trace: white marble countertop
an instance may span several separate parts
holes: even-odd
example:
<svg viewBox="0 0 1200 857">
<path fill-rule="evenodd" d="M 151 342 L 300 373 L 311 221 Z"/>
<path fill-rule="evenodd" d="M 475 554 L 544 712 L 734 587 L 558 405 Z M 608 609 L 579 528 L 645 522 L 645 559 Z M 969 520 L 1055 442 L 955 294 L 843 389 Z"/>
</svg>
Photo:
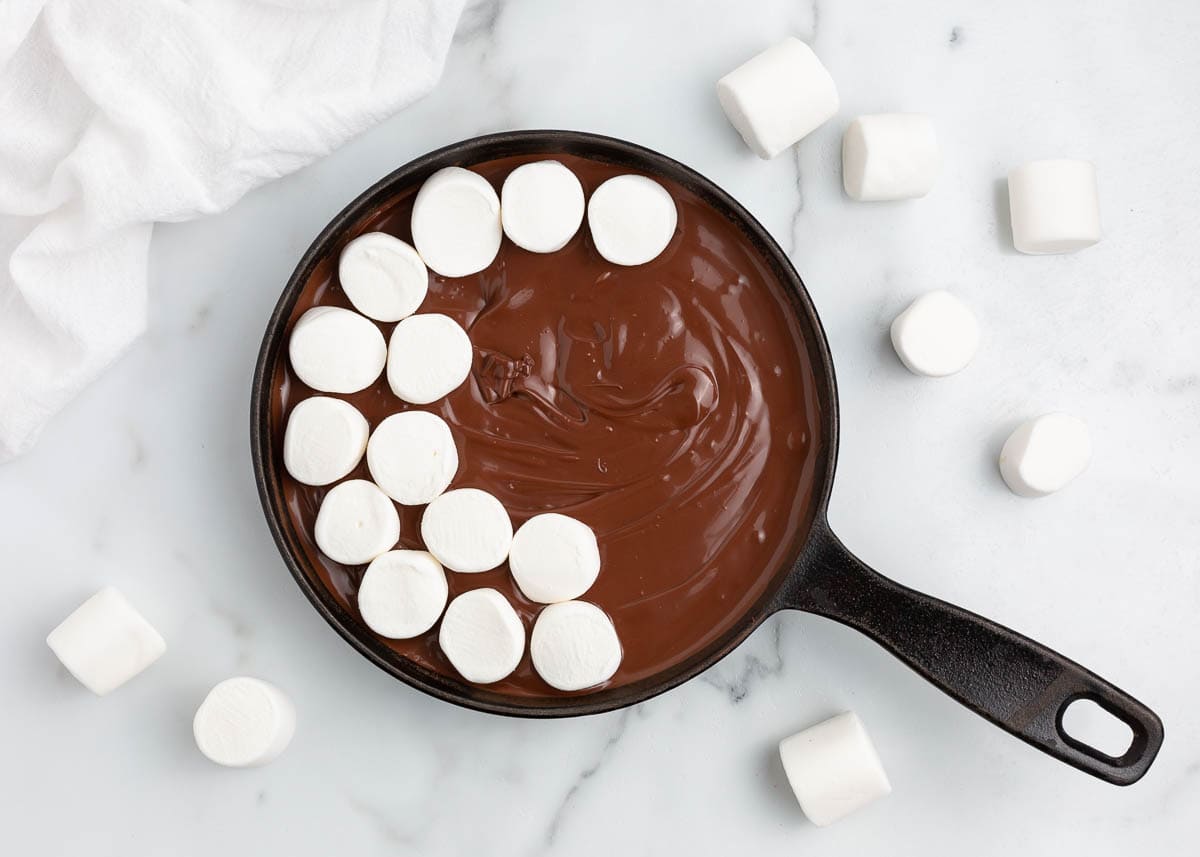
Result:
<svg viewBox="0 0 1200 857">
<path fill-rule="evenodd" d="M 228 213 L 154 233 L 151 333 L 51 425 L 32 454 L 0 470 L 8 597 L 0 603 L 0 728 L 6 750 L 0 797 L 9 854 L 386 854 L 390 855 L 935 854 L 1179 854 L 1194 846 L 1200 793 L 1200 572 L 1200 146 L 1199 3 L 1136 3 L 846 2 L 562 3 L 514 1 L 470 10 L 435 94 L 314 166 L 252 194 Z M 1053 762 L 960 708 L 864 638 L 818 617 L 779 615 L 706 676 L 634 710 L 575 722 L 518 722 L 457 710 L 407 689 L 357 656 L 307 604 L 282 565 L 262 518 L 248 457 L 249 378 L 265 320 L 297 258 L 326 221 L 377 177 L 431 148 L 485 131 L 527 127 L 578 128 L 622 136 L 664 151 L 705 172 L 747 205 L 789 251 L 820 309 L 837 362 L 842 408 L 841 456 L 830 521 L 846 543 L 887 575 L 988 615 L 1058 648 L 1141 697 L 1164 718 L 1168 740 L 1144 781 L 1120 790 Z M 760 163 L 725 122 L 712 91 L 716 77 L 787 33 L 811 40 L 839 84 L 843 112 L 791 153 Z M 807 824 L 787 789 L 774 749 L 780 737 L 847 707 L 861 713 L 890 772 L 893 796 L 824 831 Z M 1013 252 L 1005 220 L 1003 176 L 1022 160 L 1063 155 L 1091 158 L 1099 168 L 1106 239 L 1079 255 L 1033 259 Z M 103 583 L 119 585 L 168 637 L 169 653 L 144 675 L 105 699 L 93 698 L 60 669 L 42 641 L 48 629 Z M 932 196 L 909 204 L 852 204 L 839 189 L 839 134 L 853 115 L 886 110 L 926 111 L 936 119 L 947 165 Z M 270 678 L 294 695 L 301 723 L 291 749 L 269 768 L 229 772 L 205 762 L 191 742 L 190 716 L 212 683 L 241 671 Z M 1089 471 L 1064 493 L 1039 501 L 1018 500 L 1003 487 L 994 464 L 1000 441 L 1020 418 L 1061 407 L 1090 421 L 1097 454 Z M 951 286 L 979 312 L 986 333 L 980 355 L 962 375 L 937 381 L 909 376 L 886 344 L 887 324 L 912 295 Z"/>
</svg>

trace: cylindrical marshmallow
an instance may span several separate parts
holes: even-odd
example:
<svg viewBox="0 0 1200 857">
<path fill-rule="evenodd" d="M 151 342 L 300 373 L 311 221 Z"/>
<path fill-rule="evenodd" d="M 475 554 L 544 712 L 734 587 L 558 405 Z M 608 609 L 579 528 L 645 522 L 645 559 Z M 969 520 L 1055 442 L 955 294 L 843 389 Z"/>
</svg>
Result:
<svg viewBox="0 0 1200 857">
<path fill-rule="evenodd" d="M 510 518 L 500 501 L 487 492 L 472 487 L 449 491 L 435 498 L 425 509 L 421 522 L 421 535 L 427 549 L 446 567 L 456 572 L 473 573 L 488 571 L 500 565 L 507 558 L 513 539 L 513 532 Z"/>
<path fill-rule="evenodd" d="M 308 310 L 297 320 L 289 339 L 289 358 L 295 373 L 304 384 L 320 392 L 347 394 L 360 391 L 375 381 L 383 370 L 387 357 L 387 347 L 382 334 L 373 322 L 358 313 L 338 307 L 318 306 Z"/>
<path fill-rule="evenodd" d="M 360 584 L 357 601 L 363 620 L 374 632 L 390 639 L 410 639 L 428 631 L 441 616 L 448 598 L 448 582 L 443 568 L 432 555 L 425 551 L 395 550 L 382 554 L 370 563 Z"/>
<path fill-rule="evenodd" d="M 1100 210 L 1095 166 L 1088 161 L 1068 159 L 1034 160 L 1010 172 L 1008 179 L 1009 199 L 1014 245 L 1018 251 L 1029 254 L 1057 254 L 1073 252 L 1097 243 L 1101 237 Z"/>
<path fill-rule="evenodd" d="M 463 277 L 483 270 L 494 260 L 500 248 L 502 233 L 499 198 L 489 182 L 477 173 L 458 167 L 446 167 L 436 172 L 422 185 L 414 201 L 411 222 L 411 230 L 415 247 L 427 266 L 444 277 Z"/>
<path fill-rule="evenodd" d="M 530 639 L 531 660 L 536 671 L 548 684 L 559 690 L 569 692 L 595 687 L 611 678 L 622 661 L 622 648 L 612 621 L 602 610 L 593 604 L 580 601 L 569 601 L 549 605 L 538 615 Z"/>
<path fill-rule="evenodd" d="M 93 693 L 102 696 L 122 685 L 158 659 L 164 653 L 166 646 L 162 637 L 115 587 L 104 587 L 75 610 L 48 635 L 46 643 L 71 674 Z"/>
<path fill-rule="evenodd" d="M 305 485 L 318 486 L 330 484 L 346 476 L 357 466 L 367 446 L 369 427 L 367 421 L 355 407 L 342 400 L 323 396 L 313 396 L 298 403 L 289 415 L 284 435 L 283 456 L 285 467 L 291 476 Z"/>
<path fill-rule="evenodd" d="M 678 217 L 675 203 L 669 192 L 658 182 L 643 176 L 627 174 L 608 179 L 593 192 L 587 208 L 589 230 L 596 249 L 604 259 L 614 264 L 625 266 L 636 266 L 650 262 L 664 251 L 674 235 Z"/>
<path fill-rule="evenodd" d="M 917 198 L 926 195 L 933 187 L 941 168 L 941 155 L 934 127 L 929 117 L 921 114 L 887 113 L 860 116 L 850 123 L 843 138 L 843 182 L 846 192 L 851 198 L 861 201 L 881 201 Z"/>
<path fill-rule="evenodd" d="M 403 505 L 419 505 L 428 503 L 446 490 L 457 471 L 459 460 L 453 437 L 446 422 L 435 414 L 416 410 L 393 414 L 381 422 L 371 435 L 367 448 L 367 462 L 373 480 L 392 499 Z"/>
<path fill-rule="evenodd" d="M 847 711 L 782 740 L 779 747 L 782 763 L 789 783 L 804 813 L 815 826 L 824 827 L 891 793 L 891 786 L 876 750 L 857 715 Z"/>
<path fill-rule="evenodd" d="M 416 312 L 426 295 L 428 284 L 428 271 L 417 251 L 406 242 L 387 233 L 371 232 L 355 238 L 346 245 L 339 258 L 339 279 L 342 289 L 358 311 L 372 319 L 384 322 L 396 322 Z"/>
<path fill-rule="evenodd" d="M 199 707 L 193 721 L 194 738 L 200 751 L 213 762 L 228 767 L 250 767 L 264 765 L 275 759 L 286 749 L 295 732 L 296 712 L 291 700 L 276 686 L 256 678 L 240 676 L 222 681 L 211 690 Z"/>
<path fill-rule="evenodd" d="M 466 680 L 479 684 L 490 684 L 505 678 L 516 669 L 524 652 L 525 632 L 520 618 L 505 597 L 495 589 L 486 588 L 468 591 L 455 598 L 446 609 L 439 632 L 439 645 L 449 661 Z"/>
<path fill-rule="evenodd" d="M 558 161 L 548 160 L 520 165 L 505 178 L 501 193 L 501 216 L 504 233 L 516 244 L 526 250 L 538 253 L 550 253 L 562 249 L 580 228 L 585 210 L 585 198 L 581 184 L 573 172 Z"/>
<path fill-rule="evenodd" d="M 532 601 L 547 604 L 572 600 L 584 594 L 594 583 L 600 570 L 600 556 L 594 532 L 585 524 L 571 517 L 556 513 L 546 513 L 532 517 L 518 529 L 513 537 L 509 558 L 510 569 L 521 592 Z"/>
<path fill-rule="evenodd" d="M 798 39 L 790 38 L 762 52 L 722 78 L 717 85 L 718 98 L 727 117 L 753 151 L 761 158 L 771 159 L 797 142 L 836 114 L 840 106 L 835 82 L 808 45 Z"/>
<path fill-rule="evenodd" d="M 1087 426 L 1082 420 L 1064 413 L 1050 413 L 1025 422 L 1012 433 L 1005 443 L 1000 454 L 999 465 L 1002 476 L 1013 492 L 1023 497 L 1041 497 L 1060 490 L 1085 470 L 1093 453 Z"/>
<path fill-rule="evenodd" d="M 314 527 L 314 538 L 320 550 L 334 561 L 349 565 L 365 564 L 394 547 L 400 536 L 400 522 L 397 510 L 391 499 L 373 483 L 365 480 L 349 480 L 335 486 L 327 492 L 318 511 Z"/>
<path fill-rule="evenodd" d="M 444 397 L 461 385 L 470 373 L 474 354 L 469 337 L 457 322 L 442 314 L 429 313 L 411 316 L 401 321 L 393 330 L 388 348 L 387 375 L 390 388 L 397 397 L 412 404 L 428 404 Z"/>
<path fill-rule="evenodd" d="M 937 377 L 953 374 L 966 367 L 977 351 L 980 338 L 979 325 L 973 313 L 963 302 L 947 291 L 937 290 L 925 294 L 918 298 L 894 320 L 891 326 L 891 339 L 897 354 L 906 367 L 915 374 Z"/>
</svg>

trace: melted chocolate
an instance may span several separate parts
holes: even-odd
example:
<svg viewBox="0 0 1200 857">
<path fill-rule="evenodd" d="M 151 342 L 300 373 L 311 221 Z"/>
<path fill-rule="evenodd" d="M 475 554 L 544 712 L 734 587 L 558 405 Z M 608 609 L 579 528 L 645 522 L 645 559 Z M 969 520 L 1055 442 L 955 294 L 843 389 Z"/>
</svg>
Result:
<svg viewBox="0 0 1200 857">
<path fill-rule="evenodd" d="M 494 264 L 477 275 L 450 280 L 433 274 L 421 312 L 444 312 L 468 330 L 476 352 L 472 377 L 447 398 L 427 408 L 447 420 L 459 449 L 460 467 L 452 487 L 480 487 L 502 500 L 517 527 L 534 514 L 553 510 L 579 518 L 595 530 L 603 562 L 598 581 L 584 597 L 610 613 L 624 646 L 624 662 L 606 687 L 624 685 L 653 675 L 694 655 L 726 631 L 759 599 L 806 531 L 813 511 L 813 475 L 821 443 L 813 370 L 786 294 L 750 242 L 736 227 L 685 188 L 656 176 L 674 196 L 679 212 L 677 232 L 664 253 L 647 265 L 629 268 L 608 264 L 594 251 L 585 223 L 565 249 L 550 255 L 529 254 L 506 239 Z M 304 545 L 305 561 L 337 600 L 357 618 L 356 592 L 364 567 L 346 567 L 322 556 L 311 539 L 316 512 L 327 489 L 299 485 L 281 467 L 282 434 L 290 407 L 313 393 L 293 375 L 283 353 L 275 366 L 270 427 L 288 512 Z M 362 222 L 315 268 L 294 309 L 288 325 L 315 304 L 351 307 L 336 278 L 337 252 L 357 234 L 378 229 L 408 240 L 413 188 L 399 194 Z M 498 187 L 518 164 L 553 156 L 575 171 L 588 195 L 605 179 L 628 170 L 578 157 L 548 154 L 501 159 L 471 166 Z M 489 585 L 507 595 L 530 630 L 540 606 L 523 599 L 505 566 L 483 574 L 448 573 L 451 595 Z M 387 415 L 406 409 L 381 378 L 365 391 L 346 397 L 375 427 Z M 456 674 L 437 647 L 436 629 L 414 640 L 383 642 L 402 655 L 443 674 Z M 526 654 L 516 673 L 490 689 L 517 696 L 561 696 L 537 677 Z M 401 547 L 423 548 L 418 527 L 423 507 L 401 507 Z M 364 460 L 350 478 L 370 478 Z"/>
</svg>

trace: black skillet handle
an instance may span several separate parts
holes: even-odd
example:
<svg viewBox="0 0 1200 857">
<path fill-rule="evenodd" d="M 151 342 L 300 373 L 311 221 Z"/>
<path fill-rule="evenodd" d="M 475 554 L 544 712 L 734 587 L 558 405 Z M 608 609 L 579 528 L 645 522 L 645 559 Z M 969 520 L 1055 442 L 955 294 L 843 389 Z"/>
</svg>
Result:
<svg viewBox="0 0 1200 857">
<path fill-rule="evenodd" d="M 847 550 L 822 520 L 815 522 L 808 545 L 794 573 L 780 595 L 779 607 L 798 609 L 828 617 L 864 633 L 957 701 L 1030 745 L 1085 772 L 1116 785 L 1132 785 L 1148 770 L 1162 744 L 1164 732 L 1160 719 L 1142 703 L 1090 671 L 1046 647 L 978 615 L 897 584 L 867 566 Z M 1080 698 L 1092 700 L 1131 728 L 1134 739 L 1121 757 L 1111 757 L 1064 733 L 1062 715 L 1069 704 Z"/>
</svg>

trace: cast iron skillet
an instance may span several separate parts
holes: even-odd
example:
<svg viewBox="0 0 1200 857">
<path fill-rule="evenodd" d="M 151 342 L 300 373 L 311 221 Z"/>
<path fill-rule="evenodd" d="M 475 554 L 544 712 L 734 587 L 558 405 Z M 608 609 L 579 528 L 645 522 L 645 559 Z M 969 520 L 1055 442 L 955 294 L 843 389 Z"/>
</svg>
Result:
<svg viewBox="0 0 1200 857">
<path fill-rule="evenodd" d="M 251 422 L 253 464 L 267 521 L 288 568 L 317 611 L 360 653 L 396 678 L 434 697 L 472 709 L 509 716 L 560 717 L 599 713 L 633 705 L 677 686 L 718 662 L 777 610 L 796 609 L 831 618 L 864 633 L 964 706 L 1043 752 L 1110 783 L 1127 786 L 1148 770 L 1163 741 L 1163 725 L 1151 710 L 1104 679 L 1050 649 L 989 620 L 896 583 L 875 572 L 847 550 L 829 528 L 826 515 L 837 455 L 838 403 L 831 354 L 815 308 L 796 270 L 766 230 L 733 198 L 695 171 L 661 154 L 621 140 L 571 131 L 519 131 L 482 136 L 451 145 L 410 162 L 375 184 L 332 220 L 301 259 L 269 320 L 253 380 Z M 635 683 L 584 695 L 524 699 L 473 686 L 416 665 L 384 646 L 331 597 L 306 561 L 282 499 L 282 463 L 270 422 L 273 371 L 283 351 L 285 327 L 296 301 L 317 262 L 332 252 L 342 234 L 400 189 L 417 185 L 437 169 L 529 153 L 569 153 L 666 176 L 694 192 L 739 228 L 787 289 L 813 364 L 820 402 L 824 448 L 815 476 L 816 509 L 807 533 L 793 534 L 798 553 L 791 564 L 780 569 L 760 600 L 708 649 L 658 675 Z M 1131 727 L 1134 741 L 1121 757 L 1110 757 L 1064 733 L 1062 720 L 1064 709 L 1077 699 L 1090 699 Z"/>
</svg>

